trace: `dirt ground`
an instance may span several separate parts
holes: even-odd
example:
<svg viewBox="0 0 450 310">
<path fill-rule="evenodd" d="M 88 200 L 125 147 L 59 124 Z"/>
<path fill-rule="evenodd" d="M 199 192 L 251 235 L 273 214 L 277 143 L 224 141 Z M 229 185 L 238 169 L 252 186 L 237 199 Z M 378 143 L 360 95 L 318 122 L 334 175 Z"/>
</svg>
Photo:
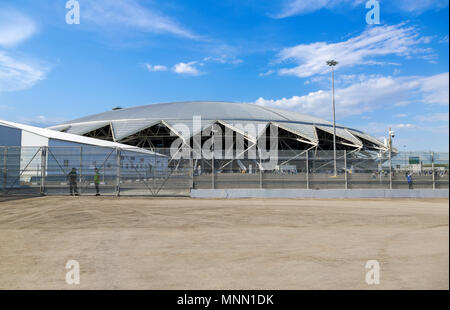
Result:
<svg viewBox="0 0 450 310">
<path fill-rule="evenodd" d="M 238 199 L 234 200 L 198 199 L 87 197 L 40 197 L 35 198 L 0 201 L 0 289 L 449 289 L 449 210 L 448 199 L 414 199 L 307 200 L 297 199 Z M 381 271 L 380 284 L 368 286 L 365 281 L 367 260 L 378 260 Z M 72 258 L 80 263 L 80 285 L 66 285 L 66 262 Z"/>
</svg>

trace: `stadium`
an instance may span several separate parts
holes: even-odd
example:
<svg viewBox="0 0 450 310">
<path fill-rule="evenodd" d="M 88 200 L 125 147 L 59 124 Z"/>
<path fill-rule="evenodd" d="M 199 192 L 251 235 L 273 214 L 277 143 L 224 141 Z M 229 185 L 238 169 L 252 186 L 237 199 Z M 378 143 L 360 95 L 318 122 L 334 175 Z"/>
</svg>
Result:
<svg viewBox="0 0 450 310">
<path fill-rule="evenodd" d="M 333 124 L 323 119 L 290 111 L 251 104 L 227 102 L 195 101 L 154 104 L 123 109 L 118 108 L 102 113 L 81 118 L 48 128 L 68 133 L 117 142 L 124 144 L 152 150 L 168 155 L 168 150 L 178 138 L 184 146 L 195 151 L 190 155 L 197 159 L 194 166 L 205 173 L 214 169 L 210 163 L 211 158 L 202 154 L 196 158 L 196 147 L 203 148 L 211 146 L 211 140 L 215 138 L 214 147 L 214 156 L 217 161 L 215 169 L 220 172 L 247 172 L 258 169 L 267 170 L 279 169 L 294 173 L 307 170 L 305 159 L 307 152 L 310 159 L 315 159 L 314 166 L 323 170 L 333 169 L 333 161 Z M 337 165 L 341 172 L 344 168 L 343 157 L 345 153 L 351 165 L 360 170 L 372 169 L 379 166 L 381 154 L 386 154 L 388 147 L 377 139 L 357 129 L 336 124 L 336 149 L 338 156 Z M 264 158 L 258 149 L 273 147 L 273 136 L 276 135 L 276 154 L 271 154 L 271 166 L 262 167 Z M 231 139 L 231 145 L 227 145 L 227 138 Z M 260 147 L 263 140 L 264 146 Z"/>
<path fill-rule="evenodd" d="M 119 108 L 106 112 L 81 118 L 59 125 L 51 127 L 49 129 L 101 139 L 108 140 L 145 148 L 154 148 L 169 147 L 179 134 L 174 128 L 181 123 L 190 129 L 190 135 L 182 137 L 191 139 L 198 133 L 193 130 L 195 117 L 201 116 L 201 129 L 203 133 L 214 124 L 231 129 L 237 135 L 243 135 L 248 142 L 256 143 L 260 136 L 264 135 L 269 125 L 274 125 L 278 130 L 278 150 L 305 150 L 312 147 L 321 150 L 333 150 L 333 128 L 332 123 L 322 119 L 294 112 L 249 104 L 228 102 L 201 102 L 181 102 L 154 104 L 123 109 Z M 336 150 L 357 150 L 362 152 L 379 151 L 386 151 L 386 147 L 382 142 L 359 130 L 339 125 L 336 125 Z M 240 127 L 249 128 L 257 128 L 256 132 L 243 131 Z"/>
</svg>

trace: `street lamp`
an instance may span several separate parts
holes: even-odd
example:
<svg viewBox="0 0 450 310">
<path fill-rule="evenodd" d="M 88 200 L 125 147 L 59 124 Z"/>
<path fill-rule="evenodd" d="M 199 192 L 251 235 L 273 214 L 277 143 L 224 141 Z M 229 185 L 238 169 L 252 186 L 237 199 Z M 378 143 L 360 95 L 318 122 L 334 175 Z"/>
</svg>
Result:
<svg viewBox="0 0 450 310">
<path fill-rule="evenodd" d="M 337 174 L 336 153 L 336 133 L 335 112 L 335 104 L 334 83 L 334 68 L 338 63 L 338 62 L 334 60 L 330 60 L 326 62 L 327 65 L 331 67 L 332 75 L 332 98 L 333 118 L 333 148 L 334 168 L 334 175 L 336 178 Z"/>
</svg>

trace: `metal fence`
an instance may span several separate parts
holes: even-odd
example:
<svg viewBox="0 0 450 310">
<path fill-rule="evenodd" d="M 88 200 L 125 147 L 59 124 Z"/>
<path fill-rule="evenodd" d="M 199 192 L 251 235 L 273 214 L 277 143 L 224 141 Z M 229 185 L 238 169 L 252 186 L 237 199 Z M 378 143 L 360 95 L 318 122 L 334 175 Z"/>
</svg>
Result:
<svg viewBox="0 0 450 310">
<path fill-rule="evenodd" d="M 136 149 L 117 149 L 94 147 L 0 147 L 0 195 L 60 195 L 69 194 L 71 186 L 73 194 L 88 195 L 96 195 L 95 168 L 98 172 L 98 185 L 101 195 L 189 196 L 191 189 L 230 189 L 234 188 L 295 189 L 394 189 L 410 188 L 449 189 L 449 153 L 416 152 L 410 153 L 402 152 L 395 154 L 390 158 L 389 154 L 368 154 L 352 151 L 338 151 L 336 158 L 337 174 L 334 173 L 334 159 L 332 151 L 301 150 L 279 151 L 273 159 L 276 163 L 269 169 L 261 159 L 239 158 L 224 158 L 217 156 L 210 158 L 191 156 L 179 159 L 173 157 L 169 149 L 158 149 L 151 151 Z M 69 177 L 73 169 L 76 176 Z M 221 150 L 214 153 L 221 154 Z"/>
<path fill-rule="evenodd" d="M 135 149 L 117 149 L 93 147 L 0 147 L 0 161 L 1 169 L 0 191 L 1 195 L 31 195 L 35 194 L 56 195 L 70 194 L 87 195 L 93 195 L 97 193 L 96 182 L 101 195 L 122 195 L 185 196 L 189 195 L 192 181 L 192 169 L 190 165 L 190 160 L 181 159 L 177 160 L 158 152 Z M 97 182 L 95 181 L 96 169 L 97 169 Z"/>
</svg>

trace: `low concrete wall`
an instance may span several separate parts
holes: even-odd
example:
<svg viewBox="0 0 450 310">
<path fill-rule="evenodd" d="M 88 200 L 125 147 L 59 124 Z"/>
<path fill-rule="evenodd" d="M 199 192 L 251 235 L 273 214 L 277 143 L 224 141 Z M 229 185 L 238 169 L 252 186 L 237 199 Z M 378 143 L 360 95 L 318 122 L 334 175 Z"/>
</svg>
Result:
<svg viewBox="0 0 450 310">
<path fill-rule="evenodd" d="M 435 190 L 427 189 L 416 189 L 412 190 L 396 189 L 392 190 L 376 189 L 354 189 L 348 190 L 334 189 L 326 190 L 284 189 L 201 189 L 191 191 L 191 197 L 196 198 L 339 198 L 423 198 L 449 198 L 449 190 L 445 190 L 439 189 Z"/>
</svg>

